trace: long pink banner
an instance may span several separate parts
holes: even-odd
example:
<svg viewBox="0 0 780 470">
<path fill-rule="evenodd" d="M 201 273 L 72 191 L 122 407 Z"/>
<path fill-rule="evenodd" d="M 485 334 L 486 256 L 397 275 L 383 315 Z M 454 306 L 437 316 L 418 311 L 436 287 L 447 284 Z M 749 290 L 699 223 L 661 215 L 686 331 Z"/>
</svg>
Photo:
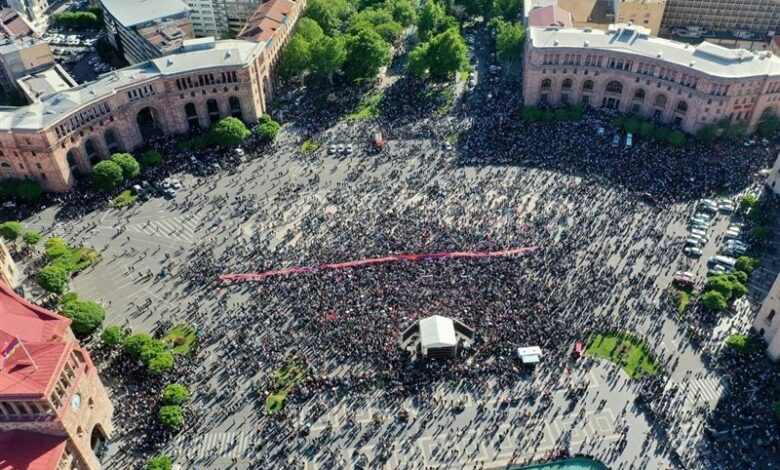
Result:
<svg viewBox="0 0 780 470">
<path fill-rule="evenodd" d="M 336 263 L 324 264 L 313 267 L 301 267 L 267 271 L 259 273 L 235 273 L 220 275 L 220 281 L 258 281 L 267 277 L 290 274 L 311 273 L 327 270 L 335 270 L 401 261 L 408 261 L 412 262 L 454 258 L 476 258 L 503 257 L 528 254 L 536 249 L 536 247 L 525 247 L 515 249 L 496 251 L 437 252 L 439 253 L 407 254 L 395 255 Z"/>
</svg>

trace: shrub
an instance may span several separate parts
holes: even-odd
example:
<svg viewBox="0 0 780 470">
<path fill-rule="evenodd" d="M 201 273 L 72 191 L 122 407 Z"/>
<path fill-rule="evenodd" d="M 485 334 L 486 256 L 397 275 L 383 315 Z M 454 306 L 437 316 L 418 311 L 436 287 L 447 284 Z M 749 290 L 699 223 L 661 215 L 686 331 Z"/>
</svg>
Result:
<svg viewBox="0 0 780 470">
<path fill-rule="evenodd" d="M 735 264 L 735 268 L 738 272 L 742 272 L 749 275 L 759 266 L 759 260 L 748 256 L 740 256 L 737 260 Z"/>
<path fill-rule="evenodd" d="M 751 194 L 746 194 L 740 198 L 740 208 L 747 210 L 753 207 L 758 203 L 758 199 L 755 195 Z"/>
<path fill-rule="evenodd" d="M 617 117 L 612 118 L 610 122 L 611 122 L 612 126 L 618 129 L 622 129 L 623 128 L 625 124 L 625 120 L 624 118 L 620 116 L 615 116 Z"/>
<path fill-rule="evenodd" d="M 267 114 L 262 114 L 258 120 L 257 133 L 261 140 L 268 142 L 273 141 L 281 128 L 280 124 L 274 120 Z"/>
<path fill-rule="evenodd" d="M 628 118 L 625 122 L 624 126 L 626 131 L 632 133 L 636 133 L 639 129 L 640 125 L 641 125 L 639 120 L 634 117 Z"/>
<path fill-rule="evenodd" d="M 738 352 L 743 353 L 748 353 L 752 352 L 753 348 L 752 342 L 748 336 L 744 335 L 735 334 L 730 336 L 726 341 L 726 345 L 732 349 Z"/>
<path fill-rule="evenodd" d="M 163 158 L 162 154 L 156 150 L 147 150 L 141 154 L 140 161 L 143 166 L 147 167 L 156 165 L 162 162 Z"/>
<path fill-rule="evenodd" d="M 729 279 L 724 276 L 714 276 L 709 278 L 707 288 L 718 292 L 726 299 L 731 298 L 733 289 L 733 283 Z"/>
<path fill-rule="evenodd" d="M 525 106 L 522 111 L 522 118 L 529 122 L 538 122 L 542 117 L 542 112 L 537 107 L 531 106 Z"/>
<path fill-rule="evenodd" d="M 79 296 L 77 292 L 71 291 L 70 291 L 63 294 L 60 300 L 60 304 L 63 305 L 68 302 L 78 300 Z"/>
<path fill-rule="evenodd" d="M 23 238 L 24 242 L 29 246 L 33 246 L 40 242 L 41 238 L 42 239 L 41 235 L 37 232 L 33 231 L 28 231 L 24 233 Z"/>
<path fill-rule="evenodd" d="M 107 345 L 112 346 L 117 346 L 123 343 L 125 339 L 125 334 L 123 328 L 120 326 L 114 325 L 108 327 L 104 329 L 100 336 L 101 341 Z"/>
<path fill-rule="evenodd" d="M 24 227 L 20 222 L 16 221 L 8 221 L 0 224 L 0 236 L 9 241 L 13 241 L 17 239 L 24 231 Z"/>
<path fill-rule="evenodd" d="M 709 310 L 714 311 L 718 311 L 725 310 L 728 306 L 727 301 L 721 293 L 717 291 L 712 290 L 705 292 L 702 296 L 702 305 Z"/>
<path fill-rule="evenodd" d="M 166 350 L 166 346 L 164 342 L 160 340 L 154 339 L 149 342 L 143 345 L 141 349 L 140 356 L 141 361 L 145 364 L 148 365 L 152 359 L 165 352 Z"/>
<path fill-rule="evenodd" d="M 246 139 L 251 133 L 240 119 L 233 117 L 226 117 L 217 122 L 209 134 L 209 139 L 212 143 L 220 146 L 231 147 L 240 143 Z"/>
<path fill-rule="evenodd" d="M 71 327 L 74 333 L 78 335 L 86 335 L 91 333 L 99 327 L 105 319 L 105 310 L 99 303 L 92 301 L 85 301 L 75 300 L 66 303 L 63 307 L 61 313 L 65 316 L 73 320 Z"/>
<path fill-rule="evenodd" d="M 568 120 L 568 113 L 566 110 L 562 109 L 558 109 L 554 111 L 555 120 L 559 122 L 563 122 Z"/>
<path fill-rule="evenodd" d="M 78 11 L 76 12 L 69 12 L 55 13 L 52 17 L 55 24 L 64 26 L 75 29 L 82 30 L 99 27 L 100 25 L 97 15 L 91 12 Z"/>
<path fill-rule="evenodd" d="M 669 144 L 675 147 L 683 147 L 686 143 L 686 138 L 683 132 L 678 130 L 674 130 L 668 134 L 666 139 Z"/>
<path fill-rule="evenodd" d="M 171 383 L 164 388 L 162 400 L 164 405 L 183 405 L 190 398 L 190 393 L 186 387 L 177 383 Z"/>
<path fill-rule="evenodd" d="M 752 237 L 761 240 L 768 239 L 771 234 L 771 229 L 766 226 L 760 225 L 752 228 L 750 233 Z"/>
<path fill-rule="evenodd" d="M 147 368 L 148 372 L 153 375 L 163 375 L 170 372 L 172 370 L 174 363 L 174 358 L 171 352 L 165 351 L 152 358 L 149 362 Z"/>
<path fill-rule="evenodd" d="M 143 348 L 153 340 L 150 335 L 146 333 L 139 333 L 130 336 L 125 339 L 123 343 L 123 347 L 126 352 L 131 356 L 135 357 L 139 357 Z"/>
<path fill-rule="evenodd" d="M 551 122 L 554 120 L 555 116 L 554 112 L 550 110 L 546 110 L 542 112 L 542 120 L 545 122 Z"/>
<path fill-rule="evenodd" d="M 160 420 L 163 425 L 169 428 L 179 428 L 183 423 L 184 419 L 181 407 L 173 405 L 169 405 L 167 406 L 163 406 L 159 409 L 158 416 Z"/>
<path fill-rule="evenodd" d="M 70 279 L 70 275 L 68 271 L 60 266 L 46 266 L 37 273 L 36 279 L 39 285 L 48 292 L 61 294 L 67 290 L 68 284 Z"/>
<path fill-rule="evenodd" d="M 124 176 L 123 169 L 119 165 L 119 164 L 111 160 L 105 160 L 96 164 L 93 168 L 91 174 L 91 179 L 94 185 L 99 189 L 105 191 L 111 191 L 115 189 L 123 182 Z"/>
<path fill-rule="evenodd" d="M 39 182 L 34 180 L 20 180 L 16 187 L 16 195 L 21 199 L 26 201 L 30 201 L 38 199 L 42 194 L 43 190 Z"/>
<path fill-rule="evenodd" d="M 140 172 L 140 165 L 136 159 L 129 153 L 118 153 L 111 156 L 111 161 L 115 162 L 121 169 L 124 179 L 129 180 L 137 177 Z"/>
<path fill-rule="evenodd" d="M 718 135 L 718 128 L 714 125 L 710 124 L 704 126 L 697 131 L 696 136 L 697 140 L 705 144 L 711 144 L 717 139 Z"/>
<path fill-rule="evenodd" d="M 638 132 L 641 136 L 647 137 L 651 137 L 655 132 L 655 127 L 649 122 L 642 122 L 640 125 Z"/>
<path fill-rule="evenodd" d="M 62 256 L 69 252 L 65 239 L 54 237 L 47 239 L 44 245 L 46 257 L 50 260 L 53 260 Z"/>
<path fill-rule="evenodd" d="M 152 457 L 147 461 L 146 470 L 171 470 L 172 466 L 172 462 L 169 456 L 156 456 Z"/>
<path fill-rule="evenodd" d="M 742 271 L 735 271 L 733 274 L 737 280 L 739 282 L 744 284 L 748 279 L 748 274 Z"/>
</svg>

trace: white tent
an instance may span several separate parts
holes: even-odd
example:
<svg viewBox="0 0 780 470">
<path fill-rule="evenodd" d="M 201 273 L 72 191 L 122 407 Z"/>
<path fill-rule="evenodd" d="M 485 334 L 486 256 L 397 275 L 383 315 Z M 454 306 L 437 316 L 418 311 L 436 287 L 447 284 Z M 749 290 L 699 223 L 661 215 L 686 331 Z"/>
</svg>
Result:
<svg viewBox="0 0 780 470">
<path fill-rule="evenodd" d="M 457 345 L 457 340 L 452 319 L 436 315 L 418 321 L 419 322 L 421 345 L 424 352 L 429 348 L 453 347 Z"/>
<path fill-rule="evenodd" d="M 535 346 L 529 347 L 521 347 L 517 348 L 517 352 L 519 357 L 524 364 L 529 364 L 538 363 L 542 355 L 541 347 Z"/>
</svg>

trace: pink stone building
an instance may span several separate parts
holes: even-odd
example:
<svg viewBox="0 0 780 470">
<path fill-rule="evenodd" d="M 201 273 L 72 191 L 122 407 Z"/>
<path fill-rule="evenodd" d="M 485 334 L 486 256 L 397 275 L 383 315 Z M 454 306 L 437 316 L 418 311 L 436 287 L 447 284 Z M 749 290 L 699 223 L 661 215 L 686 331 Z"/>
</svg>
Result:
<svg viewBox="0 0 780 470">
<path fill-rule="evenodd" d="M 609 108 L 642 116 L 679 127 L 688 132 L 696 132 L 700 127 L 726 119 L 734 123 L 746 123 L 751 133 L 763 118 L 780 115 L 780 59 L 769 52 L 752 52 L 740 49 L 728 49 L 705 42 L 696 46 L 653 37 L 642 27 L 622 24 L 611 26 L 609 30 L 553 28 L 530 28 L 525 50 L 523 78 L 524 100 L 527 105 L 580 103 L 588 106 Z"/>
</svg>

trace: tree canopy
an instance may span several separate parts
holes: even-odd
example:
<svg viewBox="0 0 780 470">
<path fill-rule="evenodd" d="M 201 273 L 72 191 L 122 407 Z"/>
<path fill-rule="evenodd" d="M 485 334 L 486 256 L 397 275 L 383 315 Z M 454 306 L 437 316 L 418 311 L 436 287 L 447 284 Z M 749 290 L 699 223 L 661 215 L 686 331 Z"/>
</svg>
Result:
<svg viewBox="0 0 780 470">
<path fill-rule="evenodd" d="M 74 333 L 81 336 L 90 334 L 101 325 L 105 318 L 106 313 L 104 308 L 99 303 L 92 301 L 72 300 L 63 305 L 61 313 L 72 320 L 71 327 Z"/>
<path fill-rule="evenodd" d="M 268 114 L 262 114 L 258 120 L 257 132 L 259 137 L 264 141 L 268 142 L 273 141 L 281 128 L 280 124 L 276 121 Z"/>
<path fill-rule="evenodd" d="M 44 267 L 37 273 L 36 278 L 38 285 L 48 292 L 60 294 L 64 293 L 67 289 L 70 278 L 70 273 L 63 267 L 56 265 L 49 265 Z"/>
<path fill-rule="evenodd" d="M 163 161 L 163 156 L 159 151 L 151 149 L 143 152 L 140 158 L 140 162 L 142 165 L 147 167 L 157 165 Z"/>
<path fill-rule="evenodd" d="M 104 329 L 100 336 L 101 341 L 107 345 L 112 346 L 117 346 L 123 343 L 125 338 L 124 329 L 120 326 L 114 325 L 108 327 Z"/>
<path fill-rule="evenodd" d="M 169 456 L 153 456 L 155 457 L 150 457 L 148 461 L 147 460 L 146 470 L 172 470 L 172 462 Z"/>
<path fill-rule="evenodd" d="M 42 237 L 38 232 L 34 231 L 26 231 L 23 236 L 24 243 L 29 246 L 33 246 L 39 243 Z"/>
<path fill-rule="evenodd" d="M 720 292 L 712 290 L 705 292 L 702 296 L 702 303 L 706 309 L 713 311 L 719 311 L 724 310 L 728 308 L 728 304 L 725 298 Z"/>
<path fill-rule="evenodd" d="M 94 185 L 99 189 L 105 191 L 111 191 L 117 188 L 124 181 L 123 171 L 119 164 L 110 160 L 105 160 L 96 164 L 93 168 L 91 174 L 91 179 Z"/>
<path fill-rule="evenodd" d="M 421 42 L 427 41 L 435 35 L 452 28 L 458 28 L 457 20 L 453 17 L 448 15 L 442 5 L 436 0 L 426 0 L 421 9 L 417 24 L 418 31 L 417 32 Z"/>
<path fill-rule="evenodd" d="M 162 400 L 164 405 L 182 405 L 189 400 L 190 394 L 189 390 L 183 385 L 176 383 L 170 383 L 164 388 Z"/>
<path fill-rule="evenodd" d="M 110 160 L 120 166 L 124 178 L 129 180 L 135 178 L 140 172 L 140 165 L 136 159 L 129 153 L 117 153 L 112 155 Z"/>
<path fill-rule="evenodd" d="M 217 145 L 225 147 L 233 147 L 244 141 L 251 133 L 240 119 L 233 117 L 226 117 L 217 122 L 211 130 L 209 134 L 211 142 Z"/>
<path fill-rule="evenodd" d="M 430 41 L 427 55 L 429 74 L 432 79 L 438 81 L 445 81 L 452 78 L 453 74 L 460 70 L 468 64 L 468 58 L 467 47 L 463 39 L 458 30 L 453 28 L 433 37 Z"/>
<path fill-rule="evenodd" d="M 346 44 L 347 60 L 345 66 L 345 71 L 349 79 L 353 81 L 360 81 L 372 79 L 378 74 L 380 68 L 390 62 L 389 46 L 375 30 L 369 27 L 361 26 L 346 37 Z"/>
<path fill-rule="evenodd" d="M 9 241 L 13 241 L 20 237 L 24 231 L 24 225 L 17 221 L 8 221 L 0 224 L 0 236 Z"/>
<path fill-rule="evenodd" d="M 172 405 L 161 406 L 158 412 L 158 417 L 163 425 L 169 428 L 178 428 L 184 423 L 184 417 L 180 406 Z"/>
<path fill-rule="evenodd" d="M 278 71 L 281 79 L 285 81 L 289 80 L 302 74 L 307 70 L 312 59 L 310 47 L 309 43 L 301 35 L 295 34 L 287 45 L 283 51 L 282 58 L 279 64 Z"/>
<path fill-rule="evenodd" d="M 503 61 L 509 62 L 518 60 L 522 56 L 523 50 L 523 46 L 526 34 L 526 30 L 521 24 L 502 20 L 496 22 L 496 48 L 498 58 Z"/>
</svg>

